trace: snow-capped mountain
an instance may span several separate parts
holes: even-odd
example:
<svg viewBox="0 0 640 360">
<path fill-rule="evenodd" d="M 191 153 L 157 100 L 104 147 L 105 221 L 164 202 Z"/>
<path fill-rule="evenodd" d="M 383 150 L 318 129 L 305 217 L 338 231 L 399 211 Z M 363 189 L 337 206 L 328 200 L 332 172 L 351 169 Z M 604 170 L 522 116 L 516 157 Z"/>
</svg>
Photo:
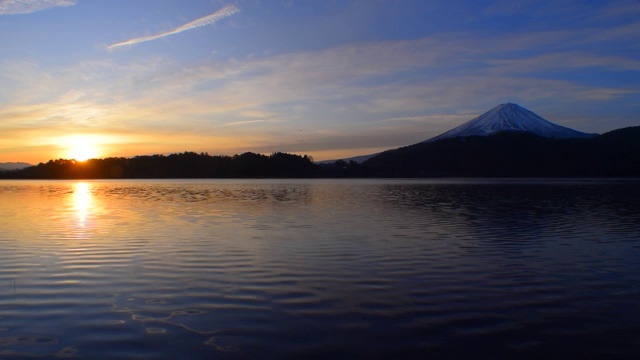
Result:
<svg viewBox="0 0 640 360">
<path fill-rule="evenodd" d="M 547 138 L 591 138 L 599 134 L 593 134 L 585 133 L 555 124 L 524 108 L 516 104 L 510 103 L 506 103 L 497 106 L 485 113 L 467 122 L 440 135 L 425 141 L 430 142 L 438 140 L 450 138 L 474 136 L 487 136 L 495 133 L 508 131 L 513 132 L 525 132 L 532 133 Z"/>
</svg>

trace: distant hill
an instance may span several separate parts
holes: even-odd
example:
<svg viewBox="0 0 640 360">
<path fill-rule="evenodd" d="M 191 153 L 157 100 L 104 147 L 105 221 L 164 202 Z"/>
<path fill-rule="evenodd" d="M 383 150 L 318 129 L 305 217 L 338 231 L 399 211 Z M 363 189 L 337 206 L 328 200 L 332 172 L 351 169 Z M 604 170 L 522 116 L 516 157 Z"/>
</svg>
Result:
<svg viewBox="0 0 640 360">
<path fill-rule="evenodd" d="M 317 163 L 320 164 L 329 164 L 333 163 L 337 161 L 343 161 L 348 163 L 352 161 L 357 163 L 359 164 L 379 154 L 377 153 L 375 154 L 364 155 L 348 158 L 329 160 L 318 161 Z"/>
<path fill-rule="evenodd" d="M 0 163 L 0 170 L 13 170 L 20 169 L 32 166 L 31 164 L 20 162 L 9 162 L 5 163 Z"/>
<path fill-rule="evenodd" d="M 640 177 L 640 127 L 630 127 L 587 138 L 550 138 L 523 131 L 501 131 L 485 136 L 455 137 L 423 142 L 418 144 L 384 152 L 362 163 L 374 176 L 389 177 Z"/>
</svg>

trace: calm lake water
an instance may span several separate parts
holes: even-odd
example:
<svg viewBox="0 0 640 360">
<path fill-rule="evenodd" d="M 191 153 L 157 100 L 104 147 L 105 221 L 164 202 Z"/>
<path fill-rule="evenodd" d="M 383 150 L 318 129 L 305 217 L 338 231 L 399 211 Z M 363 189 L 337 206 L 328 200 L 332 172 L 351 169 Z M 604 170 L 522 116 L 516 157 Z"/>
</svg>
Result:
<svg viewBox="0 0 640 360">
<path fill-rule="evenodd" d="M 183 180 L 135 181 L 0 181 L 0 358 L 134 358 L 138 359 L 367 358 L 523 358 L 640 359 L 640 181 L 572 180 Z"/>
</svg>

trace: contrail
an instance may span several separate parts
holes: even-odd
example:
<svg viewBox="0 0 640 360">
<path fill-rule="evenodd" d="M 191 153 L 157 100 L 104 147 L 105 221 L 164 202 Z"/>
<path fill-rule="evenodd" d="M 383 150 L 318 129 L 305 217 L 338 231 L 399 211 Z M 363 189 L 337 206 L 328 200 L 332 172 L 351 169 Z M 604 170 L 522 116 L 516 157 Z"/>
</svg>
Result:
<svg viewBox="0 0 640 360">
<path fill-rule="evenodd" d="M 188 30 L 212 24 L 224 18 L 232 15 L 240 11 L 235 5 L 226 5 L 225 7 L 213 13 L 190 22 L 168 31 L 153 35 L 134 38 L 124 41 L 112 44 L 107 47 L 108 51 L 118 47 L 132 45 L 139 43 L 153 40 L 182 32 Z"/>
<path fill-rule="evenodd" d="M 11 14 L 25 14 L 43 10 L 55 7 L 61 7 L 72 6 L 76 4 L 76 0 L 0 0 L 0 15 Z"/>
</svg>

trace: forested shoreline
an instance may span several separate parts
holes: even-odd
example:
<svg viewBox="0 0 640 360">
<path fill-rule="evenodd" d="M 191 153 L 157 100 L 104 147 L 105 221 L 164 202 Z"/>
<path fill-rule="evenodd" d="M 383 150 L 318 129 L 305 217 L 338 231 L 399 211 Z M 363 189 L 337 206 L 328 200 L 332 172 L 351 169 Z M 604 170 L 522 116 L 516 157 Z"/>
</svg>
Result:
<svg viewBox="0 0 640 360">
<path fill-rule="evenodd" d="M 232 156 L 213 156 L 206 153 L 187 152 L 168 155 L 135 156 L 131 158 L 115 157 L 82 161 L 60 159 L 17 170 L 0 171 L 0 179 L 151 179 L 174 178 L 352 178 L 371 177 L 394 178 L 477 177 L 547 177 L 551 178 L 604 177 L 640 177 L 640 127 L 629 127 L 616 130 L 588 139 L 550 139 L 526 133 L 514 132 L 504 132 L 489 136 L 474 136 L 426 142 L 383 152 L 361 163 L 341 160 L 330 163 L 316 163 L 309 155 L 298 155 L 279 152 L 266 155 L 249 152 Z"/>
<path fill-rule="evenodd" d="M 320 168 L 308 155 L 301 156 L 278 152 L 270 155 L 264 155 L 248 152 L 243 154 L 231 156 L 213 156 L 206 153 L 185 152 L 168 155 L 135 156 L 131 158 L 115 157 L 82 161 L 63 159 L 51 160 L 47 162 L 18 170 L 0 172 L 0 178 L 9 179 L 125 179 L 148 178 L 279 178 L 291 177 L 300 178 L 320 176 Z"/>
</svg>

